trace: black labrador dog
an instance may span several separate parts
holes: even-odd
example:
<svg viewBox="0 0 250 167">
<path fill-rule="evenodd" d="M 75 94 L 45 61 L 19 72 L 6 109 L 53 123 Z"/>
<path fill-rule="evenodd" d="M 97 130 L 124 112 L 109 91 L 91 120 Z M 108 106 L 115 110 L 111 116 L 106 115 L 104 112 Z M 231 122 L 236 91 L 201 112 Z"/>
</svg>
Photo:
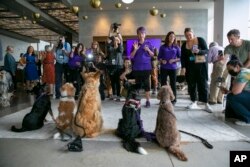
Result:
<svg viewBox="0 0 250 167">
<path fill-rule="evenodd" d="M 34 103 L 30 113 L 26 114 L 23 119 L 22 125 L 23 126 L 19 129 L 14 126 L 11 127 L 11 131 L 16 132 L 21 132 L 30 131 L 42 128 L 44 124 L 45 118 L 48 113 L 49 112 L 53 119 L 54 121 L 54 117 L 52 112 L 51 105 L 50 97 L 47 93 L 45 89 L 46 87 L 46 83 L 42 84 L 38 83 L 32 90 L 36 97 L 36 99 Z"/>
</svg>

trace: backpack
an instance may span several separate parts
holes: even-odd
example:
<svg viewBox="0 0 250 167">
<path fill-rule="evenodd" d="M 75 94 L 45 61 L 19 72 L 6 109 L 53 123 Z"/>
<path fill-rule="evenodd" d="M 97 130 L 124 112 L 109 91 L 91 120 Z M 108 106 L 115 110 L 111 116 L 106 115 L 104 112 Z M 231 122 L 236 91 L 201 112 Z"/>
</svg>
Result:
<svg viewBox="0 0 250 167">
<path fill-rule="evenodd" d="M 141 110 L 140 105 L 140 101 L 135 100 L 133 99 L 129 99 L 124 105 L 122 109 L 122 117 L 123 118 L 119 119 L 118 127 L 116 131 L 117 136 L 118 136 L 125 140 L 129 140 L 134 139 L 141 136 L 142 134 L 141 122 L 140 115 Z"/>
</svg>

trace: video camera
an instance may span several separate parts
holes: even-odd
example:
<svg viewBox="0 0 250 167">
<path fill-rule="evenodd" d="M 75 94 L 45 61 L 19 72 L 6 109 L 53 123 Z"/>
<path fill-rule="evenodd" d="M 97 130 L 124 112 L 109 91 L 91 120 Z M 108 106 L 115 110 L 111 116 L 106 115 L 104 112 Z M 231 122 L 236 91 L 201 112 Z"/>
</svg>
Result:
<svg viewBox="0 0 250 167">
<path fill-rule="evenodd" d="M 121 27 L 121 24 L 115 23 L 112 24 L 112 25 L 114 32 L 117 32 L 117 30 L 119 27 L 120 25 Z"/>
<path fill-rule="evenodd" d="M 60 39 L 58 43 L 58 44 L 57 48 L 60 49 L 64 48 L 63 47 L 63 43 L 61 39 Z"/>
</svg>

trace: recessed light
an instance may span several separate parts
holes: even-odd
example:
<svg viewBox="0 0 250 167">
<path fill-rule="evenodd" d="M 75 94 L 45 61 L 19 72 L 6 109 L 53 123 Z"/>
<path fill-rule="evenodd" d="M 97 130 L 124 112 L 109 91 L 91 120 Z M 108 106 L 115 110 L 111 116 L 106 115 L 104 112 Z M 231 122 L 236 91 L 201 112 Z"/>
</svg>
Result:
<svg viewBox="0 0 250 167">
<path fill-rule="evenodd" d="M 183 6 L 179 6 L 180 10 L 182 7 Z"/>
<path fill-rule="evenodd" d="M 123 3 L 129 4 L 133 2 L 135 0 L 122 0 Z"/>
<path fill-rule="evenodd" d="M 126 7 L 127 11 L 129 8 L 130 7 Z"/>
</svg>

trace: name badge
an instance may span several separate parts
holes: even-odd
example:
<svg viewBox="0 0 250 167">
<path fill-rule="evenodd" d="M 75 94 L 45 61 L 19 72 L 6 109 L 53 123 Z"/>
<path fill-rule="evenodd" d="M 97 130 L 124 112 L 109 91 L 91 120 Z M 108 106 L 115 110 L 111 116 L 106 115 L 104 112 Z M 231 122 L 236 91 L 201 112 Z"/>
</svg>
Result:
<svg viewBox="0 0 250 167">
<path fill-rule="evenodd" d="M 112 59 L 112 65 L 115 65 L 115 59 Z"/>
<path fill-rule="evenodd" d="M 195 56 L 193 56 L 189 57 L 190 62 L 191 61 L 194 61 L 195 60 Z"/>
<path fill-rule="evenodd" d="M 64 57 L 65 56 L 61 55 L 60 54 L 59 59 L 63 59 Z"/>
</svg>

